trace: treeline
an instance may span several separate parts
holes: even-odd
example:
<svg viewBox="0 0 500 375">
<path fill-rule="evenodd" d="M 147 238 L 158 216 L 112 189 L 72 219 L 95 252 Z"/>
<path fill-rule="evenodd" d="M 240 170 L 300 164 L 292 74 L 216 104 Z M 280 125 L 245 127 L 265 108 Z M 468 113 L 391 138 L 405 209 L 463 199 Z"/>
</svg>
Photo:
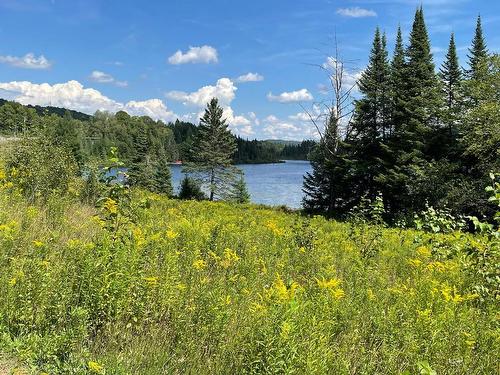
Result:
<svg viewBox="0 0 500 375">
<path fill-rule="evenodd" d="M 160 121 L 155 121 L 146 116 L 131 116 L 122 111 L 114 114 L 99 111 L 92 116 L 78 112 L 54 107 L 25 106 L 15 102 L 0 100 L 0 134 L 15 136 L 19 136 L 27 132 L 38 130 L 42 128 L 65 137 L 65 142 L 79 148 L 76 156 L 78 160 L 88 160 L 92 159 L 105 160 L 110 147 L 116 147 L 122 160 L 129 162 L 133 161 L 140 149 L 146 147 L 148 151 L 148 158 L 156 161 L 163 157 L 170 163 L 178 160 L 189 161 L 193 140 L 200 128 L 192 123 L 179 121 L 166 124 Z M 309 141 L 286 146 L 270 141 L 249 140 L 236 137 L 237 149 L 233 156 L 234 163 L 263 163 L 278 162 L 284 159 L 307 159 L 308 154 L 315 142 Z"/>
<path fill-rule="evenodd" d="M 334 110 L 327 121 L 322 139 L 312 156 L 313 172 L 307 175 L 304 182 L 304 205 L 306 209 L 336 217 L 345 217 L 363 202 L 382 198 L 387 220 L 394 222 L 424 209 L 426 205 L 448 209 L 454 214 L 476 215 L 492 217 L 493 209 L 484 190 L 490 171 L 500 171 L 500 55 L 488 52 L 479 17 L 466 68 L 462 68 L 458 60 L 454 34 L 451 35 L 447 55 L 442 65 L 436 72 L 422 7 L 416 11 L 408 45 L 404 46 L 402 32 L 399 27 L 393 55 L 389 60 L 385 33 L 376 29 L 368 64 L 358 84 L 361 97 L 355 101 L 352 120 L 345 129 Z"/>
</svg>

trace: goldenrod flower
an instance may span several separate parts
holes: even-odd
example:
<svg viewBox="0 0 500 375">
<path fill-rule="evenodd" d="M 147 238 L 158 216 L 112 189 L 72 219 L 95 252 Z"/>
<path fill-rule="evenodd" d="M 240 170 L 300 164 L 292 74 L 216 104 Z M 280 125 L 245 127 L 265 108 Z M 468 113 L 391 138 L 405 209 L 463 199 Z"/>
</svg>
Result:
<svg viewBox="0 0 500 375">
<path fill-rule="evenodd" d="M 193 267 L 198 270 L 200 270 L 204 269 L 207 265 L 205 261 L 201 259 L 199 259 L 193 262 Z"/>
</svg>

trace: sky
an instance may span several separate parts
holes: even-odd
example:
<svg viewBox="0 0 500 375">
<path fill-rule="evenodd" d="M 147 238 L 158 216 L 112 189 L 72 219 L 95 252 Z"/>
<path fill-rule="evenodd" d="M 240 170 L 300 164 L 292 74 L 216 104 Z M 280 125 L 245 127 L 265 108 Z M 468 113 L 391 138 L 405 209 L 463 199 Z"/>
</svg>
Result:
<svg viewBox="0 0 500 375">
<path fill-rule="evenodd" d="M 335 36 L 341 57 L 346 63 L 348 83 L 354 82 L 366 65 L 374 31 L 377 26 L 386 32 L 390 54 L 394 45 L 397 26 L 401 25 L 406 43 L 416 7 L 422 3 L 437 67 L 443 61 L 451 32 L 454 32 L 462 65 L 466 65 L 468 48 L 472 39 L 477 15 L 481 14 L 486 41 L 490 51 L 499 52 L 500 46 L 500 0 L 251 0 L 168 1 L 152 0 L 0 0 L 0 97 L 26 104 L 50 105 L 72 109 L 92 114 L 97 110 L 115 111 L 124 110 L 133 115 L 147 115 L 166 122 L 178 119 L 197 123 L 205 105 L 213 97 L 218 97 L 232 131 L 245 138 L 298 140 L 314 138 L 318 135 L 306 114 L 321 111 L 322 105 L 330 100 L 327 75 L 323 68 L 333 53 Z"/>
</svg>

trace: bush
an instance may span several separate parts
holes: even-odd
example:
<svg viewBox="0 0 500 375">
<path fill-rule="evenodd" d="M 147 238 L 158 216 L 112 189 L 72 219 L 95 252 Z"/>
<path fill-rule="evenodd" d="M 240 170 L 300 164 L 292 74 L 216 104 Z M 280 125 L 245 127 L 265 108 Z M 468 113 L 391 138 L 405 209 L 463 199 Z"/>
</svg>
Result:
<svg viewBox="0 0 500 375">
<path fill-rule="evenodd" d="M 6 168 L 9 175 L 9 180 L 13 183 L 14 187 L 18 188 L 27 199 L 31 202 L 38 200 L 46 200 L 51 194 L 62 195 L 67 193 L 70 182 L 77 172 L 77 166 L 75 160 L 70 151 L 65 148 L 55 145 L 45 139 L 36 137 L 34 138 L 25 138 L 15 144 L 7 158 Z"/>
</svg>

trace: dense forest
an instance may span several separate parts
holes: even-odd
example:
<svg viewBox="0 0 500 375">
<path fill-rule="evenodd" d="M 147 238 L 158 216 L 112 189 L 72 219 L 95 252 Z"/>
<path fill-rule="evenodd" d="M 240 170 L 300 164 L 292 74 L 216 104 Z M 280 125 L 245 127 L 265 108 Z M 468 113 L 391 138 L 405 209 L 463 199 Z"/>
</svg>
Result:
<svg viewBox="0 0 500 375">
<path fill-rule="evenodd" d="M 131 116 L 122 111 L 115 114 L 98 112 L 91 116 L 80 112 L 55 107 L 25 106 L 18 103 L 0 99 L 0 134 L 12 136 L 19 136 L 26 132 L 38 130 L 44 128 L 49 131 L 57 133 L 68 142 L 79 148 L 77 155 L 79 159 L 96 159 L 105 160 L 110 147 L 117 147 L 119 153 L 124 161 L 131 161 L 137 152 L 136 147 L 140 137 L 145 136 L 149 155 L 152 160 L 157 160 L 165 156 L 169 162 L 189 160 L 192 142 L 198 131 L 198 126 L 188 122 L 178 121 L 166 124 L 160 121 L 155 121 L 147 116 Z M 307 160 L 309 152 L 314 145 L 314 141 L 292 142 L 284 143 L 272 140 L 250 140 L 237 137 L 237 150 L 232 158 L 236 164 L 279 162 L 284 159 Z"/>
<path fill-rule="evenodd" d="M 454 35 L 450 36 L 448 51 L 442 65 L 436 71 L 422 7 L 416 12 L 408 44 L 404 45 L 402 31 L 399 27 L 392 57 L 388 57 L 386 35 L 377 28 L 369 58 L 369 62 L 358 83 L 360 95 L 353 103 L 352 117 L 345 128 L 341 121 L 347 119 L 334 111 L 328 116 L 320 144 L 315 149 L 312 156 L 313 172 L 306 176 L 304 184 L 305 197 L 304 204 L 308 211 L 344 218 L 365 200 L 372 201 L 380 197 L 385 207 L 386 219 L 393 223 L 431 206 L 459 215 L 477 215 L 492 218 L 493 210 L 484 188 L 488 183 L 490 173 L 500 170 L 500 55 L 488 51 L 479 16 L 465 68 L 460 65 Z M 337 91 L 337 98 L 344 98 L 343 93 Z M 338 77 L 343 72 L 335 71 L 333 77 Z"/>
</svg>

